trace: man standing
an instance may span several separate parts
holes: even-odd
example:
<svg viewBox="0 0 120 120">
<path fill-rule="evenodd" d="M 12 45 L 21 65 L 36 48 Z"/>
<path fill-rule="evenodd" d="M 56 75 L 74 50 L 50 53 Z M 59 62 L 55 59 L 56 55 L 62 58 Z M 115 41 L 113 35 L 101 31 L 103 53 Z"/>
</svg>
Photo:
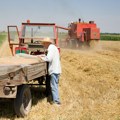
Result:
<svg viewBox="0 0 120 120">
<path fill-rule="evenodd" d="M 41 56 L 41 57 L 43 60 L 48 62 L 49 63 L 48 68 L 48 72 L 50 76 L 50 82 L 51 90 L 53 101 L 53 103 L 60 105 L 60 102 L 58 88 L 59 78 L 61 71 L 60 59 L 60 55 L 57 47 L 53 44 L 52 40 L 48 39 L 50 38 L 45 38 L 47 39 L 44 39 L 43 44 L 44 46 L 47 50 L 47 55 L 45 56 Z"/>
</svg>

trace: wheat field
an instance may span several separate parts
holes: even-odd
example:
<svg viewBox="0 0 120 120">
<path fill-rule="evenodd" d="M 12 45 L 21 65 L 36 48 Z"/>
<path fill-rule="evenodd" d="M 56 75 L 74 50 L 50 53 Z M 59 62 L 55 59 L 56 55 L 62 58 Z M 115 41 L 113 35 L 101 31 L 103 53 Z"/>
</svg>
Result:
<svg viewBox="0 0 120 120">
<path fill-rule="evenodd" d="M 24 118 L 18 118 L 15 114 L 13 110 L 12 104 L 12 100 L 1 100 L 0 103 L 0 120 L 120 120 L 120 42 L 111 42 L 107 41 L 107 42 L 102 41 L 97 48 L 89 50 L 84 49 L 82 50 L 65 49 L 61 49 L 61 55 L 62 73 L 60 79 L 59 86 L 59 90 L 61 102 L 62 103 L 60 107 L 55 106 L 50 104 L 47 101 L 47 99 L 43 93 L 45 89 L 43 88 L 45 87 L 37 87 L 33 89 L 32 88 L 33 105 L 31 110 L 29 114 Z"/>
</svg>

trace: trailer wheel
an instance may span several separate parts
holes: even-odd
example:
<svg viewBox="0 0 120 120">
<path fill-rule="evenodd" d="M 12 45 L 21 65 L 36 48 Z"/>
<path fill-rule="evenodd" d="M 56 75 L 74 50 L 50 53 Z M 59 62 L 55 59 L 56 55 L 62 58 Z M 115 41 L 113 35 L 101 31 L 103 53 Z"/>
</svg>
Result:
<svg viewBox="0 0 120 120">
<path fill-rule="evenodd" d="M 16 114 L 20 117 L 25 117 L 29 112 L 31 108 L 32 102 L 31 93 L 30 89 L 28 85 L 21 85 L 23 86 L 19 86 L 18 89 L 17 95 L 15 100 L 14 101 L 14 109 Z"/>
</svg>

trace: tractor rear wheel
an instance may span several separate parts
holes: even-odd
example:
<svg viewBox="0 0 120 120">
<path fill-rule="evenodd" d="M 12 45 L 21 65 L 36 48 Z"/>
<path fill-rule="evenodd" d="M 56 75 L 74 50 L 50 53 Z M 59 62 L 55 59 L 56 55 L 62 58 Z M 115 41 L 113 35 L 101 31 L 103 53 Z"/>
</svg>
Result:
<svg viewBox="0 0 120 120">
<path fill-rule="evenodd" d="M 30 89 L 28 85 L 21 85 L 23 86 L 19 86 L 18 89 L 17 95 L 15 100 L 14 101 L 14 109 L 16 113 L 19 117 L 25 117 L 29 112 L 31 108 L 32 102 L 31 93 Z"/>
</svg>

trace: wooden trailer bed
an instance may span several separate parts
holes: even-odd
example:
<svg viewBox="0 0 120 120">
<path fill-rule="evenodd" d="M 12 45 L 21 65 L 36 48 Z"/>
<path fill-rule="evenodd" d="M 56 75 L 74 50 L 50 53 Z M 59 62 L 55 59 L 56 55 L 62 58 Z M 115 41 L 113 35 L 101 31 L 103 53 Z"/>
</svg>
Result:
<svg viewBox="0 0 120 120">
<path fill-rule="evenodd" d="M 46 62 L 43 61 L 37 57 L 31 56 L 25 55 L 27 56 L 22 55 L 24 56 L 17 56 L 2 58 L 0 58 L 0 98 L 4 97 L 5 98 L 12 98 L 16 97 L 17 87 L 18 86 L 23 84 L 27 84 L 31 81 L 35 79 L 39 78 L 46 75 L 47 73 L 47 71 Z"/>
</svg>

